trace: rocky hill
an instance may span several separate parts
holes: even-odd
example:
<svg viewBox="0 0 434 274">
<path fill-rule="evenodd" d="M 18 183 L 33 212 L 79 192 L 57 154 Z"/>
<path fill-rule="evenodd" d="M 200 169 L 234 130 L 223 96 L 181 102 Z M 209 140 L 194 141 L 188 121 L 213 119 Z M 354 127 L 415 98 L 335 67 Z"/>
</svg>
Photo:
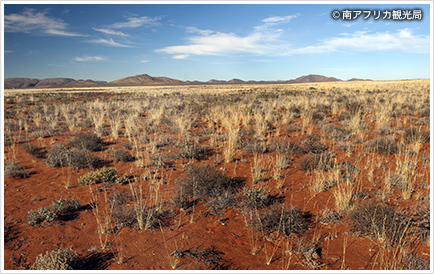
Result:
<svg viewBox="0 0 434 274">
<path fill-rule="evenodd" d="M 174 79 L 165 77 L 153 77 L 146 74 L 140 74 L 142 75 L 137 75 L 129 77 L 123 78 L 113 81 L 109 82 L 108 85 L 125 86 L 146 85 L 160 85 L 165 84 L 169 85 L 178 84 L 187 84 L 187 82 Z"/>
<path fill-rule="evenodd" d="M 38 80 L 40 79 L 22 78 L 9 78 L 4 81 L 4 89 L 25 88 L 30 88 L 53 87 L 78 87 L 97 86 L 105 84 L 107 82 L 103 81 L 83 80 L 77 80 L 69 78 L 49 78 Z"/>
<path fill-rule="evenodd" d="M 343 81 L 337 78 L 311 74 L 312 75 L 302 76 L 292 80 L 264 81 L 257 81 L 253 80 L 245 81 L 235 78 L 229 81 L 212 79 L 206 82 L 192 81 L 183 81 L 166 77 L 154 77 L 147 74 L 141 74 L 123 78 L 110 82 L 89 80 L 77 80 L 69 78 L 50 78 L 39 80 L 40 79 L 22 78 L 9 78 L 4 80 L 5 89 L 22 88 L 60 87 L 81 87 L 104 86 L 133 86 L 156 85 L 185 85 L 210 84 L 214 85 L 225 84 L 275 84 L 298 83 L 325 82 L 330 82 Z M 347 81 L 364 81 L 361 79 L 353 78 Z"/>
<path fill-rule="evenodd" d="M 316 75 L 310 74 L 312 75 L 302 76 L 297 78 L 293 80 L 287 81 L 287 83 L 302 83 L 321 82 L 334 82 L 341 81 L 343 80 L 332 77 L 328 77 L 320 75 Z"/>
</svg>

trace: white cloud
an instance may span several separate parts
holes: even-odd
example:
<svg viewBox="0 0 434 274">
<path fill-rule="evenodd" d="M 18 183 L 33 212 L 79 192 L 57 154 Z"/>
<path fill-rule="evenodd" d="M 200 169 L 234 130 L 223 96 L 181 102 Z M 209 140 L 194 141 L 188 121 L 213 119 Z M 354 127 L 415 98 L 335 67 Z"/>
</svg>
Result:
<svg viewBox="0 0 434 274">
<path fill-rule="evenodd" d="M 240 36 L 233 33 L 209 32 L 199 36 L 188 37 L 188 44 L 171 46 L 155 50 L 155 52 L 171 54 L 174 59 L 186 59 L 192 55 L 217 55 L 240 54 L 252 54 L 260 56 L 286 56 L 298 54 L 318 54 L 330 52 L 342 51 L 368 52 L 373 51 L 395 51 L 417 53 L 429 53 L 430 47 L 429 35 L 414 35 L 410 29 L 399 29 L 395 33 L 383 32 L 372 33 L 368 30 L 343 33 L 336 37 L 329 38 L 317 44 L 299 48 L 293 47 L 289 41 L 284 41 L 278 40 L 283 32 L 273 29 L 269 32 L 262 28 L 255 27 L 253 32 L 246 36 Z M 271 17 L 263 20 L 263 22 L 273 23 L 286 22 L 289 18 L 281 18 Z M 200 34 L 200 30 L 193 28 L 190 30 Z"/>
<path fill-rule="evenodd" d="M 260 21 L 264 23 L 264 24 L 253 28 L 257 31 L 265 32 L 263 31 L 269 31 L 271 27 L 277 25 L 281 24 L 288 23 L 293 19 L 298 17 L 300 15 L 296 14 L 298 15 L 279 16 L 274 16 L 266 18 Z"/>
<path fill-rule="evenodd" d="M 61 29 L 50 29 L 46 30 L 46 33 L 49 34 L 62 36 L 77 37 L 81 37 L 86 36 L 88 35 L 83 35 L 66 31 Z"/>
<path fill-rule="evenodd" d="M 14 32 L 35 33 L 35 31 L 39 31 L 46 34 L 56 35 L 63 36 L 88 36 L 72 32 L 66 30 L 69 25 L 63 21 L 64 20 L 48 17 L 45 12 L 37 12 L 33 9 L 27 9 L 29 8 L 23 10 L 20 14 L 15 13 L 4 15 L 4 32 Z"/>
<path fill-rule="evenodd" d="M 407 29 L 399 29 L 396 33 L 380 32 L 369 34 L 365 31 L 358 31 L 344 37 L 336 37 L 329 39 L 318 45 L 314 46 L 310 46 L 303 48 L 291 50 L 287 53 L 293 54 L 302 53 L 321 53 L 342 50 L 350 50 L 362 52 L 375 51 L 397 51 L 417 53 L 429 53 L 430 47 L 430 43 L 429 36 L 425 35 L 413 35 L 410 29 L 406 28 Z"/>
<path fill-rule="evenodd" d="M 254 28 L 250 35 L 242 36 L 232 33 L 217 32 L 212 30 L 203 30 L 196 27 L 187 27 L 186 30 L 189 33 L 199 34 L 199 36 L 193 36 L 188 38 L 188 44 L 182 45 L 170 46 L 155 50 L 157 52 L 171 54 L 174 59 L 185 59 L 192 55 L 213 55 L 236 54 L 248 54 L 261 55 L 272 54 L 279 51 L 282 45 L 277 39 L 282 33 L 283 29 L 274 29 L 271 27 L 282 24 L 287 23 L 299 15 L 291 15 L 282 17 L 278 16 L 269 17 L 262 20 L 263 24 Z"/>
<path fill-rule="evenodd" d="M 354 25 L 356 25 L 356 23 L 343 23 L 342 26 L 346 27 L 350 27 Z"/>
<path fill-rule="evenodd" d="M 173 59 L 186 59 L 191 55 L 189 54 L 183 54 L 181 55 L 175 55 L 174 54 Z"/>
<path fill-rule="evenodd" d="M 107 34 L 112 35 L 125 36 L 125 37 L 130 35 L 124 33 L 120 31 L 115 31 L 110 29 L 98 28 L 92 28 L 93 30 Z"/>
<path fill-rule="evenodd" d="M 148 63 L 150 61 L 148 60 L 142 60 L 139 62 L 144 63 Z"/>
<path fill-rule="evenodd" d="M 268 50 L 267 42 L 273 39 L 271 35 L 267 35 L 259 33 L 256 33 L 243 37 L 238 36 L 232 33 L 223 33 L 219 32 L 214 34 L 206 36 L 196 36 L 189 38 L 190 44 L 177 46 L 171 46 L 157 50 L 155 51 L 170 54 L 174 54 L 173 58 L 178 59 L 184 59 L 191 55 L 221 55 L 231 53 L 263 54 Z"/>
<path fill-rule="evenodd" d="M 152 18 L 145 16 L 141 17 L 128 17 L 126 22 L 119 22 L 109 25 L 108 28 L 135 28 L 143 26 L 149 27 L 152 26 L 157 26 L 161 25 L 161 23 L 157 21 L 161 20 L 161 17 L 156 17 Z"/>
<path fill-rule="evenodd" d="M 262 20 L 262 22 L 263 22 L 267 24 L 274 24 L 272 25 L 283 23 L 287 23 L 292 19 L 296 18 L 298 16 L 296 15 L 290 15 L 288 16 L 282 16 L 284 17 L 278 16 L 270 17 Z"/>
<path fill-rule="evenodd" d="M 110 39 L 106 39 L 100 38 L 101 39 L 96 39 L 88 41 L 88 42 L 93 43 L 105 45 L 115 47 L 131 47 L 131 46 L 123 44 L 116 42 L 111 38 Z"/>
<path fill-rule="evenodd" d="M 187 32 L 190 33 L 198 33 L 198 34 L 206 36 L 206 35 L 210 35 L 214 33 L 214 31 L 210 30 L 202 30 L 195 27 L 186 27 Z"/>
<path fill-rule="evenodd" d="M 13 53 L 15 51 L 5 50 L 4 53 Z"/>
<path fill-rule="evenodd" d="M 99 61 L 103 61 L 104 59 L 103 57 L 97 56 L 86 56 L 82 57 L 76 57 L 75 56 L 74 61 L 81 62 Z"/>
</svg>

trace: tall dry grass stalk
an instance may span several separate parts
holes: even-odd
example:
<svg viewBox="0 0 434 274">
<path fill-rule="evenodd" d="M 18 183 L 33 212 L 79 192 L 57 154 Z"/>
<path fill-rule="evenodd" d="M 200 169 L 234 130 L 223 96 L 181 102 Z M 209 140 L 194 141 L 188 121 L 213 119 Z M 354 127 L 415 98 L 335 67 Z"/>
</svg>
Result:
<svg viewBox="0 0 434 274">
<path fill-rule="evenodd" d="M 138 183 L 136 177 L 135 179 L 135 183 L 134 184 L 130 184 L 130 190 L 133 198 L 133 202 L 137 223 L 140 230 L 148 230 L 151 226 L 151 221 L 153 214 L 152 210 L 147 210 L 146 207 L 146 201 L 143 195 L 143 188 L 141 183 Z"/>
<path fill-rule="evenodd" d="M 109 200 L 108 202 L 107 192 L 104 192 L 104 201 L 101 200 L 101 194 L 94 192 L 91 186 L 89 186 L 90 191 L 91 195 L 91 202 L 90 204 L 92 208 L 92 212 L 95 218 L 97 225 L 97 231 L 100 244 L 103 251 L 107 246 L 109 242 L 109 234 L 111 230 L 111 221 L 112 223 L 111 217 L 113 209 L 113 205 L 110 205 Z"/>
<path fill-rule="evenodd" d="M 163 184 L 163 177 L 159 178 L 157 173 L 149 170 L 142 175 L 143 181 L 150 180 L 149 188 L 149 192 L 146 199 L 143 190 L 143 184 L 140 179 L 134 176 L 134 183 L 130 183 L 130 189 L 132 196 L 136 219 L 140 230 L 147 230 L 151 228 L 154 224 L 154 217 L 162 211 L 163 199 L 160 192 L 161 185 Z M 154 174 L 150 176 L 148 174 Z"/>
<path fill-rule="evenodd" d="M 310 181 L 310 185 L 311 189 L 315 192 L 321 192 L 325 191 L 326 188 L 325 183 L 326 177 L 324 173 L 319 171 L 314 170 L 313 169 L 312 174 Z"/>
<path fill-rule="evenodd" d="M 117 140 L 119 137 L 119 133 L 123 125 L 123 123 L 120 116 L 115 116 L 111 118 L 110 117 L 109 122 L 111 130 L 111 134 L 114 140 Z"/>
<path fill-rule="evenodd" d="M 169 261 L 169 265 L 170 265 L 172 269 L 176 269 L 178 266 L 180 262 L 180 258 L 178 256 L 174 256 L 172 257 L 167 245 L 167 241 L 165 236 L 161 225 L 160 224 L 160 229 L 162 236 L 163 240 L 167 255 L 167 257 Z M 174 250 L 178 250 L 178 248 L 176 242 L 175 243 L 176 249 Z"/>
<path fill-rule="evenodd" d="M 253 163 L 251 166 L 251 173 L 253 186 L 259 182 L 263 179 L 263 174 L 264 170 L 263 165 L 263 158 L 262 154 L 260 157 L 257 153 L 254 153 L 253 158 Z"/>
<path fill-rule="evenodd" d="M 105 111 L 100 110 L 102 111 L 98 112 L 93 112 L 91 115 L 95 129 L 95 133 L 96 133 L 98 137 L 102 137 L 104 124 L 105 115 Z"/>
<path fill-rule="evenodd" d="M 249 224 L 254 220 L 254 215 L 256 214 L 257 215 L 258 213 L 256 208 L 255 211 L 249 211 L 244 217 L 244 219 L 246 226 L 248 236 L 248 240 L 250 248 L 250 253 L 253 255 L 257 255 L 259 252 L 261 248 L 259 244 L 259 234 L 255 232 L 253 228 L 254 227 Z M 247 216 L 248 214 L 249 219 L 248 221 Z"/>
<path fill-rule="evenodd" d="M 352 200 L 352 196 L 354 192 L 354 187 L 352 183 L 347 181 L 347 182 L 338 183 L 337 187 L 336 188 L 333 192 L 335 199 L 336 208 L 341 211 L 346 211 L 350 210 L 353 206 Z"/>
<path fill-rule="evenodd" d="M 346 270 L 347 268 L 347 266 L 345 262 L 346 256 L 347 243 L 348 239 L 347 237 L 344 237 L 343 247 L 343 251 L 341 267 L 340 269 L 342 270 Z"/>
<path fill-rule="evenodd" d="M 285 240 L 285 244 L 284 251 L 282 255 L 282 265 L 281 269 L 284 270 L 289 270 L 291 263 L 293 253 L 294 255 L 294 250 L 291 242 L 287 237 Z"/>
</svg>

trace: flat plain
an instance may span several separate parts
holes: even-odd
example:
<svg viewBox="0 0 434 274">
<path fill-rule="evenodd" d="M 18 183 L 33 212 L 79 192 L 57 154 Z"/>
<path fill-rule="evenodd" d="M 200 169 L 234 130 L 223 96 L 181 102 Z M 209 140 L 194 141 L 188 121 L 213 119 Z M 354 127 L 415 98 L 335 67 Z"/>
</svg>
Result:
<svg viewBox="0 0 434 274">
<path fill-rule="evenodd" d="M 216 85 L 68 88 L 4 90 L 4 137 L 4 265 L 7 270 L 38 269 L 134 270 L 191 269 L 220 270 L 369 270 L 430 269 L 430 80 L 422 79 L 399 81 L 371 81 L 262 85 Z"/>
</svg>

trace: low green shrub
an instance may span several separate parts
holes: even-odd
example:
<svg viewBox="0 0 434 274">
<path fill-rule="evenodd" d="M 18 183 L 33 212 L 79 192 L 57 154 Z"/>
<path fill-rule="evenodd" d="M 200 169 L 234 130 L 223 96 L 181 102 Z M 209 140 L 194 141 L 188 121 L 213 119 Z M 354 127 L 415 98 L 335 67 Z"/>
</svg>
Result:
<svg viewBox="0 0 434 274">
<path fill-rule="evenodd" d="M 119 177 L 116 176 L 118 172 L 115 168 L 108 168 L 104 166 L 104 167 L 98 170 L 89 172 L 85 174 L 79 178 L 77 183 L 81 185 L 91 185 L 106 182 L 115 182 L 120 184 L 124 184 L 128 183 L 128 177 L 125 176 Z"/>
<path fill-rule="evenodd" d="M 26 214 L 27 221 L 30 226 L 34 226 L 35 225 L 43 222 L 50 223 L 60 217 L 60 215 L 67 213 L 71 213 L 80 209 L 81 207 L 77 199 L 74 198 L 70 201 L 66 199 L 61 198 L 57 201 L 55 201 L 48 207 L 40 207 L 35 211 L 31 210 Z"/>
<path fill-rule="evenodd" d="M 115 183 L 123 185 L 123 184 L 127 184 L 129 183 L 129 179 L 128 176 L 120 176 L 122 177 L 118 177 L 115 179 Z"/>
</svg>

